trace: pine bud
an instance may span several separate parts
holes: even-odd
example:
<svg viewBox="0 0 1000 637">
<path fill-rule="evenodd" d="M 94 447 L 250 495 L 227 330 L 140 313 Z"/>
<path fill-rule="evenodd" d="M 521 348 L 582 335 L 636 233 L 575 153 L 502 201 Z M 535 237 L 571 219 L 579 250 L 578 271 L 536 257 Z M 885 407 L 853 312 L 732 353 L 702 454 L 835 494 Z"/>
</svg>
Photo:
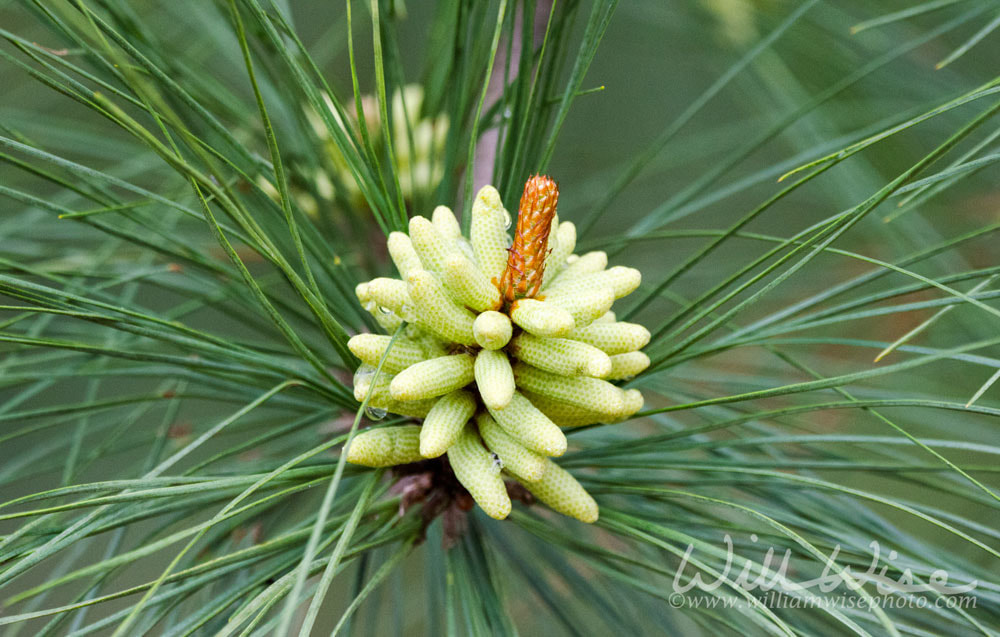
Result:
<svg viewBox="0 0 1000 637">
<path fill-rule="evenodd" d="M 566 337 L 590 344 L 610 355 L 620 354 L 639 350 L 649 342 L 650 334 L 646 328 L 638 324 L 622 322 L 611 323 L 601 322 L 596 322 L 587 326 L 575 329 L 568 333 Z"/>
<path fill-rule="evenodd" d="M 474 357 L 468 354 L 456 354 L 458 355 L 445 356 L 423 361 L 407 368 L 394 377 L 390 384 L 390 394 L 393 399 L 403 401 L 418 400 L 442 395 L 463 387 L 474 381 Z"/>
<path fill-rule="evenodd" d="M 594 378 L 561 376 L 518 362 L 514 367 L 515 380 L 518 386 L 530 391 L 556 399 L 578 407 L 600 413 L 617 414 L 624 410 L 624 398 L 622 390 L 608 382 Z"/>
<path fill-rule="evenodd" d="M 611 371 L 606 378 L 609 380 L 624 380 L 633 378 L 650 366 L 650 360 L 647 354 L 640 351 L 635 351 L 616 355 L 610 357 L 611 365 Z"/>
<path fill-rule="evenodd" d="M 448 450 L 448 458 L 457 479 L 469 492 L 478 505 L 491 517 L 498 519 L 505 519 L 511 510 L 511 502 L 501 475 L 501 467 L 495 463 L 490 453 L 484 448 L 475 432 L 467 426 Z"/>
<path fill-rule="evenodd" d="M 411 314 L 412 301 L 406 283 L 398 279 L 386 278 L 377 278 L 368 283 L 367 293 L 369 297 L 377 306 L 378 311 L 389 311 L 409 321 Z"/>
<path fill-rule="evenodd" d="M 391 375 L 428 358 L 424 349 L 420 344 L 405 338 L 397 338 L 386 358 L 383 368 L 383 372 Z M 359 334 L 352 337 L 348 342 L 348 347 L 352 353 L 365 363 L 373 367 L 377 367 L 392 340 L 392 336 L 373 334 Z"/>
<path fill-rule="evenodd" d="M 641 274 L 637 269 L 620 266 L 616 266 L 609 269 L 580 276 L 563 279 L 554 282 L 546 292 L 547 296 L 576 294 L 597 287 L 612 287 L 616 299 L 622 298 L 638 288 L 641 282 Z"/>
<path fill-rule="evenodd" d="M 550 460 L 547 467 L 539 480 L 534 482 L 526 481 L 521 482 L 536 498 L 554 510 L 587 523 L 596 522 L 599 516 L 598 506 L 594 500 L 573 476 Z"/>
<path fill-rule="evenodd" d="M 523 480 L 534 481 L 540 479 L 547 466 L 547 461 L 545 457 L 527 449 L 504 431 L 488 413 L 479 413 L 476 418 L 478 428 L 484 442 L 502 461 L 504 469 Z"/>
<path fill-rule="evenodd" d="M 546 296 L 545 302 L 565 310 L 573 317 L 575 326 L 580 327 L 588 325 L 608 311 L 611 307 L 615 299 L 614 290 L 609 287 L 597 287 L 569 294 L 553 294 Z"/>
<path fill-rule="evenodd" d="M 405 280 L 413 272 L 424 268 L 419 257 L 414 249 L 410 237 L 404 233 L 400 232 L 392 232 L 389 236 L 387 242 L 388 251 L 402 279 Z"/>
<path fill-rule="evenodd" d="M 541 338 L 525 332 L 514 339 L 511 344 L 511 352 L 520 360 L 547 371 L 564 376 L 584 375 L 599 378 L 606 377 L 612 370 L 612 362 L 610 357 L 599 349 L 590 345 L 569 339 L 549 338 Z"/>
<path fill-rule="evenodd" d="M 547 258 L 544 272 L 542 289 L 556 278 L 564 269 L 567 265 L 567 260 L 574 251 L 577 237 L 575 226 L 572 222 L 566 221 L 559 224 L 554 232 L 550 235 L 556 238 L 554 247 L 550 246 L 551 252 Z"/>
<path fill-rule="evenodd" d="M 559 427 L 567 428 L 618 421 L 620 413 L 600 413 L 556 400 L 550 397 L 525 390 L 523 392 L 526 398 L 547 417 Z"/>
<path fill-rule="evenodd" d="M 473 332 L 475 340 L 481 347 L 491 350 L 497 350 L 506 346 L 512 337 L 512 326 L 510 318 L 506 315 L 495 311 L 487 311 L 478 315 L 473 324 Z"/>
<path fill-rule="evenodd" d="M 372 467 L 385 467 L 419 461 L 422 457 L 419 452 L 419 443 L 420 427 L 412 425 L 387 427 L 363 431 L 354 436 L 347 450 L 347 461 L 355 464 Z"/>
<path fill-rule="evenodd" d="M 443 276 L 445 260 L 455 249 L 453 245 L 444 239 L 434 226 L 430 220 L 420 216 L 414 216 L 409 223 L 409 233 L 414 249 L 425 269 L 438 275 Z"/>
<path fill-rule="evenodd" d="M 624 407 L 617 420 L 624 420 L 632 416 L 640 410 L 641 410 L 644 404 L 644 398 L 642 394 L 639 390 L 633 388 L 624 391 Z"/>
<path fill-rule="evenodd" d="M 473 263 L 461 253 L 456 252 L 445 258 L 444 271 L 442 277 L 447 287 L 455 293 L 456 297 L 468 307 L 478 312 L 498 309 L 502 303 L 502 298 L 499 291 Z"/>
<path fill-rule="evenodd" d="M 472 328 L 476 315 L 455 303 L 449 296 L 440 282 L 428 271 L 417 271 L 409 275 L 409 291 L 413 301 L 413 311 L 421 324 L 445 341 L 459 343 L 463 345 L 471 345 L 475 343 Z"/>
<path fill-rule="evenodd" d="M 503 409 L 490 409 L 489 412 L 500 426 L 513 438 L 528 449 L 547 456 L 562 456 L 567 448 L 567 439 L 560 429 L 519 392 L 515 392 L 509 404 Z"/>
<path fill-rule="evenodd" d="M 476 405 L 475 400 L 471 393 L 462 390 L 458 390 L 444 396 L 438 400 L 428 413 L 420 430 L 419 441 L 419 453 L 426 458 L 433 458 L 444 454 L 455 441 L 475 411 Z"/>
<path fill-rule="evenodd" d="M 378 379 L 373 386 L 372 379 L 374 373 L 355 375 L 354 392 L 355 397 L 360 403 L 367 398 L 369 406 L 378 409 L 383 409 L 389 412 L 402 415 L 422 418 L 426 416 L 437 399 L 435 398 L 410 401 L 398 401 L 392 398 L 390 392 L 390 385 L 393 377 L 387 374 L 380 374 Z M 373 395 L 369 398 L 369 393 Z"/>
<path fill-rule="evenodd" d="M 552 281 L 550 288 L 556 288 L 561 284 L 577 279 L 585 275 L 600 272 L 606 269 L 608 261 L 607 254 L 603 251 L 593 251 L 580 256 L 571 262 L 567 264 L 556 279 Z"/>
<path fill-rule="evenodd" d="M 571 314 L 565 310 L 555 305 L 532 299 L 519 299 L 512 304 L 510 312 L 511 320 L 520 327 L 533 334 L 539 336 L 559 337 L 567 335 L 574 327 L 575 323 Z"/>
<path fill-rule="evenodd" d="M 459 223 L 451 209 L 445 206 L 437 206 L 433 211 L 431 220 L 434 227 L 442 238 L 449 242 L 454 242 L 461 238 L 461 228 Z"/>
<path fill-rule="evenodd" d="M 503 409 L 511 402 L 515 389 L 515 383 L 511 365 L 507 356 L 504 352 L 484 349 L 480 351 L 476 357 L 474 368 L 475 378 L 478 390 L 484 404 L 489 409 Z"/>
<path fill-rule="evenodd" d="M 371 300 L 370 291 L 369 293 L 370 282 L 361 282 L 355 288 L 355 293 L 359 302 L 364 308 Z"/>
<path fill-rule="evenodd" d="M 477 195 L 473 204 L 470 229 L 470 237 L 477 261 L 483 273 L 490 279 L 499 279 L 506 265 L 507 259 L 507 244 L 508 236 L 506 228 L 509 223 L 509 215 L 503 208 L 499 194 L 493 186 L 484 186 Z"/>
</svg>

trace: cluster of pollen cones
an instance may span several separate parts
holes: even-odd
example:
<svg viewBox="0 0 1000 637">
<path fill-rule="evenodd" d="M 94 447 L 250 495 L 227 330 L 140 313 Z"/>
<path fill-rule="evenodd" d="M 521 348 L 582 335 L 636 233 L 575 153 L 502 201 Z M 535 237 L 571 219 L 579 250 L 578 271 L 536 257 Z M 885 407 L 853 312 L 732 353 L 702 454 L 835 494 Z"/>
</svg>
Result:
<svg viewBox="0 0 1000 637">
<path fill-rule="evenodd" d="M 487 514 L 501 520 L 511 512 L 511 501 L 503 478 L 506 473 L 553 510 L 589 523 L 598 519 L 598 505 L 576 479 L 552 460 L 568 449 L 564 428 L 626 420 L 643 406 L 643 396 L 637 389 L 623 389 L 611 382 L 631 378 L 649 366 L 649 358 L 641 351 L 651 336 L 642 325 L 616 321 L 611 304 L 638 288 L 642 275 L 632 267 L 607 267 L 607 254 L 598 251 L 575 255 L 576 229 L 570 221 L 559 223 L 556 211 L 558 188 L 549 177 L 534 176 L 526 184 L 513 240 L 508 233 L 510 218 L 493 186 L 482 187 L 473 204 L 469 238 L 464 237 L 452 211 L 440 205 L 430 218 L 412 217 L 408 234 L 392 232 L 387 247 L 401 278 L 377 278 L 356 287 L 357 298 L 386 331 L 397 335 L 360 334 L 350 339 L 349 348 L 363 363 L 355 376 L 355 397 L 367 401 L 370 411 L 420 418 L 423 424 L 372 428 L 355 435 L 347 451 L 347 461 L 365 466 L 382 467 L 413 463 L 445 454 L 455 476 Z"/>
</svg>

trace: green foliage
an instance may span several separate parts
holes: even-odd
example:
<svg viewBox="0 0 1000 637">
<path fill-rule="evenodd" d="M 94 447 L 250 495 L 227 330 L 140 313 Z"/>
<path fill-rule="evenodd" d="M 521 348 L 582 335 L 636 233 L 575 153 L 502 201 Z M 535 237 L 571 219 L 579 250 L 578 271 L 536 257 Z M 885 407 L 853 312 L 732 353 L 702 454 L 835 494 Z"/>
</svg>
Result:
<svg viewBox="0 0 1000 637">
<path fill-rule="evenodd" d="M 0 223 L 0 631 L 5 635 L 515 634 L 998 634 L 1000 623 L 997 381 L 1000 377 L 996 173 L 1000 77 L 995 74 L 997 5 L 973 0 L 905 2 L 737 0 L 669 3 L 562 2 L 371 2 L 0 0 L 0 192 L 5 212 Z M 600 502 L 601 519 L 592 527 L 519 502 L 504 523 L 475 512 L 424 520 L 430 503 L 411 502 L 386 472 L 346 465 L 340 452 L 349 435 L 369 424 L 352 391 L 349 334 L 380 329 L 355 300 L 354 285 L 389 271 L 383 236 L 440 203 L 468 213 L 477 173 L 489 175 L 511 209 L 527 176 L 540 170 L 561 182 L 560 218 L 578 223 L 582 244 L 642 270 L 646 280 L 620 315 L 651 327 L 651 369 L 625 384 L 643 390 L 646 408 L 627 423 L 570 429 L 570 450 L 561 461 Z M 803 609 L 758 602 L 738 577 L 770 581 L 787 548 L 792 582 L 850 571 L 862 586 L 787 592 Z M 412 121 L 443 114 L 450 121 L 447 137 L 431 154 L 442 178 L 419 189 L 393 168 L 418 142 Z M 927 585 L 942 569 L 951 587 L 976 581 L 963 606 L 948 606 L 946 593 L 884 594 L 863 573 Z M 399 140 L 392 95 L 412 81 L 425 88 L 419 113 L 408 114 Z M 696 572 L 721 586 L 672 597 Z"/>
</svg>

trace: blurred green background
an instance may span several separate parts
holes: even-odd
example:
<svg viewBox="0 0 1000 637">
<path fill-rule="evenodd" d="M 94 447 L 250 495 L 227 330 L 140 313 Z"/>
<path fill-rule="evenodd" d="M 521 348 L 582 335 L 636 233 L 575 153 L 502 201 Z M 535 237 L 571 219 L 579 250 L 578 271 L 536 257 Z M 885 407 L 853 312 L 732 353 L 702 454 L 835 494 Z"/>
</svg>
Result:
<svg viewBox="0 0 1000 637">
<path fill-rule="evenodd" d="M 853 33 L 850 28 L 916 3 L 840 0 L 806 3 L 772 0 L 695 0 L 671 2 L 623 2 L 617 9 L 583 86 L 604 88 L 576 99 L 547 172 L 560 181 L 560 217 L 585 225 L 602 203 L 610 205 L 580 241 L 581 246 L 618 248 L 614 262 L 639 267 L 650 285 L 660 280 L 708 241 L 702 231 L 724 229 L 777 191 L 781 174 L 995 79 L 1000 37 L 990 33 L 953 63 L 935 67 L 997 15 L 994 2 L 957 1 L 934 11 Z M 123 153 L 133 142 L 93 112 L 60 96 L 9 63 L 0 65 L 0 124 L 68 159 L 118 174 L 154 191 L 169 179 L 150 156 L 135 156 L 136 165 L 122 165 Z M 983 106 L 974 104 L 942 115 L 869 148 L 778 203 L 744 230 L 784 238 L 864 200 L 942 141 Z M 833 246 L 892 263 L 920 249 L 999 221 L 996 170 L 986 165 L 913 209 L 900 209 L 891 198 Z M 164 49 L 251 107 L 252 99 L 237 42 L 216 17 L 212 3 L 136 1 L 128 5 Z M 657 394 L 648 407 L 757 390 L 810 379 L 753 347 L 700 357 L 643 381 Z M 827 344 L 787 342 L 783 345 L 828 376 L 870 368 L 879 348 L 849 345 L 843 338 L 887 344 L 925 320 L 933 310 L 825 324 L 818 330 Z M 71 268 L 80 255 L 94 248 L 97 232 L 5 201 L 0 224 L 2 256 Z M 295 27 L 332 86 L 345 96 L 352 91 L 342 3 L 287 1 Z M 432 538 L 428 551 L 408 560 L 404 573 L 369 600 L 355 627 L 363 634 L 425 630 L 422 595 L 408 594 L 441 556 Z M 854 393 L 861 398 L 890 396 L 970 398 L 992 373 L 989 365 L 950 360 L 869 382 Z M 692 299 L 758 256 L 769 243 L 755 239 L 734 239 L 679 278 L 638 316 L 646 325 L 657 325 L 677 309 L 677 299 Z M 843 254 L 819 257 L 738 318 L 745 326 L 873 267 Z M 941 503 L 942 495 L 894 474 L 818 469 L 810 474 L 913 502 L 943 506 L 995 531 L 1000 522 L 997 511 L 963 499 Z M 913 435 L 995 444 L 1000 440 L 992 417 L 900 407 L 893 412 Z M 407 80 L 418 82 L 437 54 L 427 46 L 435 3 L 399 3 L 398 41 Z M 919 347 L 947 349 L 995 334 L 994 318 L 960 307 L 944 327 L 921 334 Z M 929 277 L 995 266 L 1000 253 L 992 233 L 914 268 Z M 619 196 L 606 203 L 605 196 L 629 165 L 719 81 L 734 71 L 733 77 L 689 120 Z M 813 430 L 842 434 L 896 435 L 866 412 L 841 410 L 806 415 Z M 0 1 L 0 28 L 47 47 L 52 35 L 20 3 Z M 375 90 L 368 15 L 359 5 L 354 20 L 361 91 Z M 513 611 L 523 635 L 549 634 L 554 626 L 548 613 L 535 616 L 538 599 L 514 595 Z M 884 516 L 929 544 L 950 542 L 952 536 L 895 510 Z M 637 433 L 704 425 L 705 412 L 680 412 L 634 426 Z M 176 422 L 217 418 L 232 412 L 233 405 L 207 400 L 186 401 Z M 276 134 L 289 155 L 310 152 L 299 135 L 284 134 L 294 116 L 274 99 Z M 4 501 L 58 483 L 58 471 L 0 485 Z M 6 164 L 0 164 L 0 184 L 50 196 L 51 187 Z M 205 310 L 192 316 L 191 323 L 240 335 L 250 333 L 218 311 Z M 124 573 L 115 588 L 144 582 L 165 567 L 169 554 Z M 1 444 L 0 462 L 31 464 L 31 437 Z M 182 300 L 180 295 L 146 289 L 139 298 L 147 307 L 167 309 Z M 948 449 L 948 458 L 960 464 L 996 464 L 991 455 L 968 449 Z M 744 64 L 743 57 L 798 11 L 802 14 L 773 44 Z M 46 392 L 24 399 L 14 387 L 0 396 L 18 400 L 19 409 L 43 408 L 54 401 Z M 101 390 L 108 397 L 144 390 L 148 379 L 117 380 Z M 140 435 L 105 461 L 129 463 L 145 453 Z M 237 132 L 261 155 L 268 153 L 259 130 Z M 83 393 L 84 379 L 60 383 L 60 399 Z M 983 553 L 970 544 L 948 546 L 956 554 L 976 561 Z M 517 545 L 520 529 L 501 539 L 491 527 L 482 531 L 488 538 Z M 100 461 L 87 468 L 86 480 L 108 479 Z M 362 267 L 369 256 L 365 247 L 343 257 Z M 712 458 L 712 450 L 678 451 L 684 459 Z M 574 23 L 571 50 L 584 29 L 585 11 Z M 774 409 L 795 402 L 779 396 L 763 406 Z M 928 300 L 939 295 L 924 290 L 903 300 Z M 24 585 L 45 581 L 45 571 L 24 577 Z M 697 625 L 674 616 L 675 628 L 696 630 Z M 648 634 L 658 634 L 661 618 L 649 617 Z M 980 404 L 996 406 L 996 389 L 986 393 Z M 587 432 L 580 439 L 600 443 L 602 432 Z M 0 522 L 2 534 L 17 528 L 17 520 Z M 334 593 L 345 606 L 351 594 L 346 587 Z M 316 505 L 317 493 L 304 496 L 299 506 Z M 790 419 L 777 423 L 795 433 L 799 425 Z M 461 208 L 461 195 L 439 202 Z M 553 575 L 550 586 L 573 589 Z M 959 153 L 983 140 L 963 141 Z M 515 590 L 520 580 L 512 574 L 507 585 Z M 126 607 L 116 601 L 100 613 Z M 995 573 L 1000 563 L 979 564 Z M 807 330 L 787 337 L 817 335 Z M 389 270 L 384 258 L 375 267 Z"/>
</svg>

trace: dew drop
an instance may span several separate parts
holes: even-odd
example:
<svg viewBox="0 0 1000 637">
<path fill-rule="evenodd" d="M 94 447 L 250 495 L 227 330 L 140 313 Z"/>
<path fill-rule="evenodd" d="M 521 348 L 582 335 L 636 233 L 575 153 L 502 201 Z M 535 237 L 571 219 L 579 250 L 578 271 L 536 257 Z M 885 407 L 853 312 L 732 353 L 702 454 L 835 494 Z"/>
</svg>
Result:
<svg viewBox="0 0 1000 637">
<path fill-rule="evenodd" d="M 369 383 L 375 372 L 375 368 L 367 364 L 361 364 L 356 370 L 353 377 L 353 382 L 355 386 L 363 383 Z"/>
<path fill-rule="evenodd" d="M 504 224 L 505 229 L 509 229 L 512 224 L 512 218 L 510 212 L 506 208 L 502 208 Z"/>
<path fill-rule="evenodd" d="M 513 239 L 510 235 L 506 235 L 505 237 L 506 245 L 507 248 L 511 248 L 513 244 Z"/>
<path fill-rule="evenodd" d="M 388 413 L 386 409 L 378 408 L 370 405 L 366 407 L 365 413 L 368 419 L 376 421 L 380 420 L 385 418 Z"/>
<path fill-rule="evenodd" d="M 502 470 L 504 466 L 502 461 L 496 453 L 491 453 L 492 462 L 491 471 L 494 473 L 498 473 Z"/>
<path fill-rule="evenodd" d="M 379 305 L 377 308 L 378 312 L 384 315 L 392 314 L 392 310 L 386 307 Z"/>
</svg>

